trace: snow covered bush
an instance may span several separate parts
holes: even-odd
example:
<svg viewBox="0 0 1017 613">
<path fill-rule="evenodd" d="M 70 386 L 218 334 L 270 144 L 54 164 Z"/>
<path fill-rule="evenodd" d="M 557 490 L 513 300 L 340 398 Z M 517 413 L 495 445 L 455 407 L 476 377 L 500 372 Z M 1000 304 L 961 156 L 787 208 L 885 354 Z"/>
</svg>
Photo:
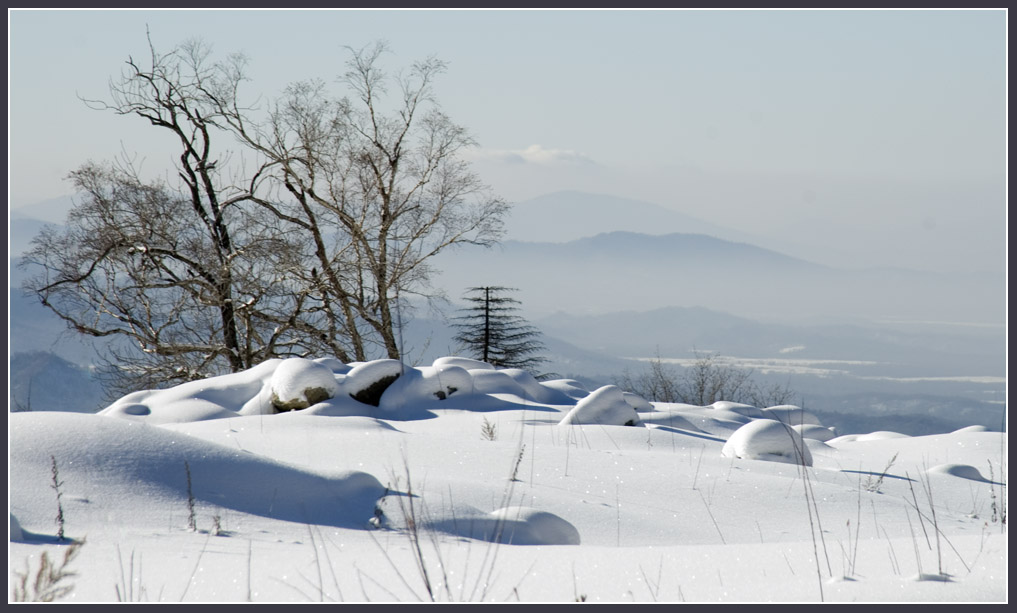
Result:
<svg viewBox="0 0 1017 613">
<path fill-rule="evenodd" d="M 642 424 L 640 418 L 634 407 L 628 403 L 621 389 L 613 385 L 608 385 L 597 389 L 588 396 L 582 399 L 566 415 L 561 421 L 559 425 L 596 424 L 633 426 Z"/>
<path fill-rule="evenodd" d="M 338 385 L 333 370 L 326 365 L 302 358 L 289 358 L 282 361 L 275 370 L 270 381 L 271 401 L 277 412 L 303 409 L 336 396 Z"/>
<path fill-rule="evenodd" d="M 768 419 L 758 419 L 745 424 L 734 432 L 722 448 L 722 456 L 729 458 L 751 459 L 798 464 L 811 466 L 813 462 L 812 456 L 801 435 L 796 430 L 780 421 Z"/>
</svg>

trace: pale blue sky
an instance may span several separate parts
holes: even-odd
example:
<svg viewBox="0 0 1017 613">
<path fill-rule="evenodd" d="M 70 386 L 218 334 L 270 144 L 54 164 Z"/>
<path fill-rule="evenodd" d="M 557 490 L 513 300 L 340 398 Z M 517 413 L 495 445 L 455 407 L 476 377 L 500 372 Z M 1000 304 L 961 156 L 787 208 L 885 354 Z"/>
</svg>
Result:
<svg viewBox="0 0 1017 613">
<path fill-rule="evenodd" d="M 970 255 L 964 266 L 1000 267 L 1005 245 L 1006 103 L 1006 13 L 1002 11 L 9 11 L 10 204 L 17 206 L 68 193 L 64 175 L 87 159 L 110 159 L 122 149 L 141 152 L 151 166 L 164 165 L 170 156 L 143 121 L 88 110 L 75 95 L 99 98 L 128 55 L 146 55 L 145 24 L 160 50 L 193 36 L 205 38 L 220 53 L 244 51 L 251 59 L 249 93 L 274 97 L 288 81 L 317 77 L 331 79 L 342 71 L 343 45 L 359 47 L 382 38 L 390 42 L 392 69 L 432 54 L 450 63 L 436 90 L 446 112 L 473 132 L 482 148 L 473 155 L 482 177 L 504 196 L 517 201 L 560 189 L 602 192 L 644 199 L 732 227 L 788 234 L 843 228 L 841 248 L 860 240 L 867 225 L 885 233 L 915 231 L 906 253 L 889 262 L 890 244 L 881 262 L 939 268 Z M 935 245 L 962 230 L 972 249 L 946 256 Z"/>
</svg>

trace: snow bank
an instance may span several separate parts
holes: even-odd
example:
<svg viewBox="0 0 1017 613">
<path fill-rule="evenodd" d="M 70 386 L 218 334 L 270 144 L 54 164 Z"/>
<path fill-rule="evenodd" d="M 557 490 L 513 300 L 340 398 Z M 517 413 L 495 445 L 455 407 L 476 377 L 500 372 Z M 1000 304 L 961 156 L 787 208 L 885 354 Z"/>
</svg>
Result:
<svg viewBox="0 0 1017 613">
<path fill-rule="evenodd" d="M 363 529 L 373 512 L 375 502 L 386 490 L 373 475 L 358 471 L 327 473 L 308 470 L 158 426 L 93 415 L 39 412 L 11 414 L 10 423 L 11 510 L 17 512 L 24 528 L 52 530 L 53 493 L 50 487 L 52 461 L 57 463 L 64 490 L 69 527 L 91 515 L 98 521 L 148 522 L 164 528 L 167 522 L 164 508 L 185 509 L 189 488 L 198 503 L 203 522 L 213 509 L 222 508 L 287 521 Z M 177 521 L 185 526 L 187 517 L 179 516 Z"/>
<path fill-rule="evenodd" d="M 578 402 L 575 407 L 571 409 L 561 421 L 559 425 L 568 425 L 593 424 L 634 426 L 642 423 L 636 410 L 627 402 L 621 389 L 613 385 L 607 385 L 596 390 Z"/>
<path fill-rule="evenodd" d="M 271 413 L 270 393 L 266 383 L 283 360 L 274 358 L 245 371 L 184 383 L 168 389 L 140 391 L 125 395 L 98 414 L 154 424 L 191 422 L 232 417 L 243 414 L 256 414 Z"/>
<path fill-rule="evenodd" d="M 751 459 L 798 464 L 813 465 L 812 454 L 797 431 L 782 422 L 768 419 L 759 419 L 746 424 L 734 432 L 722 448 L 722 456 L 730 458 Z"/>
</svg>

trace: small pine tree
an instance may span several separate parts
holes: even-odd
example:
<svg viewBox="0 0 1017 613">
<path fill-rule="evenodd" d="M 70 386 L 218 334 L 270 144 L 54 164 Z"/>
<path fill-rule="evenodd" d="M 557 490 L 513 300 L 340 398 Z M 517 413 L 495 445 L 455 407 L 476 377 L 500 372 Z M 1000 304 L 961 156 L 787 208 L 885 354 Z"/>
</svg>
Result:
<svg viewBox="0 0 1017 613">
<path fill-rule="evenodd" d="M 459 331 L 455 340 L 463 345 L 472 357 L 502 368 L 518 368 L 530 370 L 549 360 L 539 355 L 546 348 L 540 339 L 541 333 L 518 314 L 520 302 L 504 294 L 518 290 L 504 287 L 474 287 L 468 289 L 465 299 L 471 305 L 460 311 L 465 313 L 453 319 L 453 326 Z"/>
</svg>

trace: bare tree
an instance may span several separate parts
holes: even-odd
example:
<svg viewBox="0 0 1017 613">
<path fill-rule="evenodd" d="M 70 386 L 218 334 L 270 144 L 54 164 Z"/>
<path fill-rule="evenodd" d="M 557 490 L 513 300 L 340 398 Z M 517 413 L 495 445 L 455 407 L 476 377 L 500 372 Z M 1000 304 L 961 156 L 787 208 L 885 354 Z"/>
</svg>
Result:
<svg viewBox="0 0 1017 613">
<path fill-rule="evenodd" d="M 433 96 L 433 80 L 445 70 L 445 63 L 432 58 L 413 64 L 408 71 L 392 77 L 379 68 L 379 59 L 388 49 L 383 42 L 361 50 L 347 48 L 351 56 L 340 82 L 352 93 L 348 97 L 331 97 L 322 81 L 294 83 L 275 105 L 267 124 L 257 125 L 227 99 L 222 101 L 223 111 L 238 136 L 269 161 L 278 189 L 277 198 L 257 201 L 310 238 L 310 257 L 316 262 L 314 283 L 338 330 L 342 331 L 356 360 L 367 359 L 371 343 L 377 343 L 389 358 L 400 358 L 397 310 L 401 294 L 431 296 L 429 260 L 444 250 L 462 244 L 491 245 L 499 238 L 507 203 L 493 196 L 460 155 L 476 143 L 466 130 L 441 112 Z"/>
<path fill-rule="evenodd" d="M 333 97 L 320 82 L 292 84 L 264 115 L 241 101 L 240 85 L 246 80 L 246 60 L 241 54 L 212 62 L 210 48 L 200 41 L 190 41 L 160 55 L 149 40 L 150 65 L 129 59 L 119 78 L 110 81 L 108 101 L 85 100 L 91 107 L 141 119 L 172 136 L 177 147 L 171 182 L 144 180 L 131 159 L 82 165 L 69 176 L 82 198 L 71 213 L 66 231 L 48 230 L 37 238 L 27 260 L 42 271 L 25 285 L 73 329 L 85 335 L 125 339 L 111 347 L 110 365 L 123 391 L 245 369 L 269 357 L 326 353 L 346 361 L 371 359 L 379 353 L 399 359 L 400 295 L 430 295 L 430 258 L 457 244 L 491 245 L 499 236 L 507 204 L 490 193 L 459 155 L 475 141 L 440 111 L 433 98 L 432 83 L 446 65 L 430 58 L 391 79 L 377 67 L 386 45 L 353 51 L 342 79 L 351 96 Z"/>
<path fill-rule="evenodd" d="M 721 400 L 749 404 L 760 408 L 789 403 L 796 396 L 789 383 L 762 385 L 753 380 L 753 371 L 727 364 L 716 354 L 694 351 L 695 360 L 687 366 L 680 368 L 668 366 L 658 353 L 655 359 L 651 360 L 645 370 L 635 375 L 627 371 L 616 381 L 618 386 L 637 393 L 647 399 L 659 402 L 680 403 L 705 406 Z"/>
<path fill-rule="evenodd" d="M 235 86 L 240 77 L 209 61 L 207 47 L 194 41 L 161 56 L 150 44 L 150 67 L 144 67 L 131 57 L 119 79 L 109 83 L 110 102 L 86 101 L 94 108 L 141 118 L 172 135 L 177 143 L 176 185 L 142 180 L 135 165 L 127 158 L 111 163 L 85 163 L 68 176 L 82 197 L 68 216 L 66 230 L 47 229 L 36 238 L 26 260 L 42 269 L 25 286 L 76 331 L 90 336 L 120 338 L 128 342 L 110 344 L 114 390 L 122 391 L 245 369 L 269 357 L 304 352 L 308 346 L 294 325 L 308 294 L 289 280 L 285 266 L 292 266 L 292 242 L 264 215 L 241 206 L 252 198 L 260 179 L 258 174 L 244 187 L 226 179 L 215 143 L 222 119 L 206 92 Z"/>
</svg>

